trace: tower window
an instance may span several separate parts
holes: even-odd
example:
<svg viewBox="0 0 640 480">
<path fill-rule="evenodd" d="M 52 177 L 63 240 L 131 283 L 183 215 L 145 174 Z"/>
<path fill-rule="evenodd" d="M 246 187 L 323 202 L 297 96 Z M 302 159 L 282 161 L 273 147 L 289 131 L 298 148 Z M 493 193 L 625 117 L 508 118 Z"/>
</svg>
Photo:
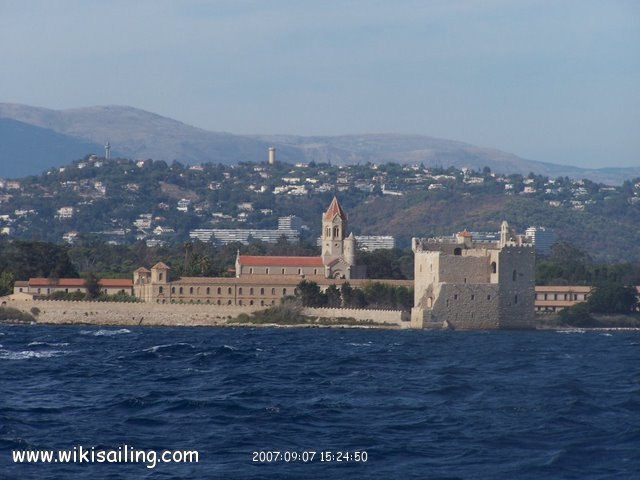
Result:
<svg viewBox="0 0 640 480">
<path fill-rule="evenodd" d="M 491 262 L 491 273 L 495 274 L 497 271 L 497 267 L 496 262 Z"/>
<path fill-rule="evenodd" d="M 456 256 L 460 256 L 462 253 L 462 249 L 460 247 L 456 247 L 454 250 L 454 255 Z"/>
<path fill-rule="evenodd" d="M 517 272 L 518 271 L 514 270 L 513 271 L 512 277 L 513 281 L 516 281 L 517 279 Z"/>
</svg>

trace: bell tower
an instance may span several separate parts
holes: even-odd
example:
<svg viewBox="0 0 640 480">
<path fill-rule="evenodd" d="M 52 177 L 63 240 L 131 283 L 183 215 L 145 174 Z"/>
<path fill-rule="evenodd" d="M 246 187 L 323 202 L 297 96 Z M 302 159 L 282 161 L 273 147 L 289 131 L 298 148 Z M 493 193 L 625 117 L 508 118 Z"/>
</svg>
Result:
<svg viewBox="0 0 640 480">
<path fill-rule="evenodd" d="M 347 216 L 335 196 L 328 209 L 323 215 L 322 230 L 322 255 L 325 264 L 334 259 L 343 256 L 344 252 L 344 240 L 347 236 Z"/>
</svg>

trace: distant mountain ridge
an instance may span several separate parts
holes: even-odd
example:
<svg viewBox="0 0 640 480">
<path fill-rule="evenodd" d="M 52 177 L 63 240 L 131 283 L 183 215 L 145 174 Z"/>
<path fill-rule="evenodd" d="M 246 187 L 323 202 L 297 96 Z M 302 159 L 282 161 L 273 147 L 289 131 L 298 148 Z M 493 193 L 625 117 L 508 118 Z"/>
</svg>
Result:
<svg viewBox="0 0 640 480">
<path fill-rule="evenodd" d="M 276 146 L 278 160 L 291 163 L 328 162 L 336 164 L 379 163 L 394 162 L 449 167 L 481 169 L 486 166 L 499 173 L 534 173 L 555 177 L 588 178 L 602 183 L 619 184 L 626 179 L 640 177 L 640 167 L 626 168 L 584 169 L 529 160 L 495 149 L 480 147 L 461 142 L 418 135 L 390 134 L 369 134 L 336 136 L 238 135 L 222 132 L 212 132 L 143 110 L 125 106 L 100 106 L 63 110 L 56 110 L 0 102 L 0 177 L 13 177 L 39 173 L 45 169 L 62 165 L 91 153 L 102 155 L 104 143 L 110 141 L 112 155 L 136 159 L 175 160 L 188 164 L 196 164 L 208 162 L 228 164 L 266 159 L 268 146 Z"/>
</svg>

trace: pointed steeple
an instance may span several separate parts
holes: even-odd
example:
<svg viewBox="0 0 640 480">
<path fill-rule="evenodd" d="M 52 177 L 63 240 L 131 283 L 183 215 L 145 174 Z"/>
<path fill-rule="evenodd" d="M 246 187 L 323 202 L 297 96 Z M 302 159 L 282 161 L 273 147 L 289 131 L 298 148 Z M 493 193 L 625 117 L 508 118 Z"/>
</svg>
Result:
<svg viewBox="0 0 640 480">
<path fill-rule="evenodd" d="M 323 217 L 323 221 L 331 221 L 336 215 L 343 219 L 343 220 L 347 220 L 347 216 L 341 206 L 336 196 L 334 196 L 332 201 L 328 209 L 325 213 Z"/>
</svg>

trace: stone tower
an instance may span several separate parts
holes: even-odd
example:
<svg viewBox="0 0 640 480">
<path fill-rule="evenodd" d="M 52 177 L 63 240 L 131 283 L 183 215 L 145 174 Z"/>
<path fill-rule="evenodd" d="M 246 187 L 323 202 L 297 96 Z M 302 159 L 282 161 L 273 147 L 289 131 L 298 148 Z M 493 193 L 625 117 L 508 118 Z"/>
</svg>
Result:
<svg viewBox="0 0 640 480">
<path fill-rule="evenodd" d="M 322 227 L 322 260 L 325 267 L 325 276 L 333 278 L 364 278 L 366 271 L 355 267 L 356 240 L 352 233 L 348 232 L 347 216 L 335 196 L 323 216 Z"/>
<path fill-rule="evenodd" d="M 342 257 L 344 253 L 344 242 L 347 232 L 347 217 L 336 197 L 334 197 L 328 209 L 323 216 L 322 239 L 322 256 L 326 264 L 335 258 Z"/>
<path fill-rule="evenodd" d="M 519 237 L 512 241 L 507 222 L 502 222 L 500 240 L 494 243 L 474 242 L 470 232 L 460 232 L 455 238 L 413 239 L 412 246 L 415 255 L 414 274 L 414 307 L 412 311 L 412 327 L 417 328 L 490 329 L 535 328 L 534 310 L 535 290 L 535 251 L 530 244 L 520 242 Z"/>
</svg>

